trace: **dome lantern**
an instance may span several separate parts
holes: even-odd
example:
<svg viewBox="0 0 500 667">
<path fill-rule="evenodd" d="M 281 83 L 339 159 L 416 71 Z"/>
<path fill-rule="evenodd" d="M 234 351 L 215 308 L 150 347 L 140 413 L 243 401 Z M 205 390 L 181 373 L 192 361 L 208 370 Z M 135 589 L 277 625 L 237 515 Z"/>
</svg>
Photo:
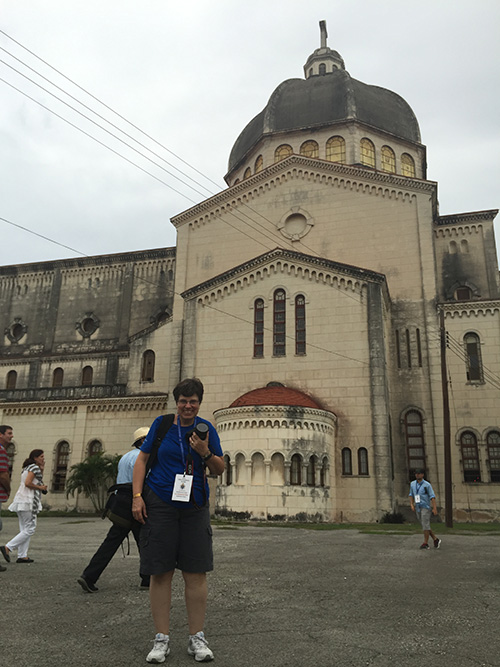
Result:
<svg viewBox="0 0 500 667">
<path fill-rule="evenodd" d="M 326 21 L 320 21 L 320 48 L 316 49 L 308 58 L 304 66 L 304 72 L 306 80 L 308 77 L 327 74 L 339 69 L 346 70 L 343 59 L 338 52 L 331 49 L 327 46 L 327 39 L 328 35 L 326 27 Z"/>
</svg>

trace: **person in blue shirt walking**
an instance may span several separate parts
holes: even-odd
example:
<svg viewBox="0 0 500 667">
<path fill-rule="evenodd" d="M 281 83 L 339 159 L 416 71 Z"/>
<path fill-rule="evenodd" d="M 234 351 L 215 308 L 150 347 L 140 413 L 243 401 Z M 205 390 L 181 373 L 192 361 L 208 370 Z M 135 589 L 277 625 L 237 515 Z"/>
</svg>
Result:
<svg viewBox="0 0 500 667">
<path fill-rule="evenodd" d="M 88 593 L 96 593 L 98 589 L 95 584 L 107 566 L 122 543 L 131 531 L 139 549 L 139 538 L 141 527 L 141 523 L 135 522 L 130 529 L 113 523 L 101 545 L 77 581 L 84 591 Z M 142 427 L 134 431 L 132 449 L 121 457 L 118 465 L 117 484 L 123 484 L 132 482 L 134 464 L 139 454 L 142 445 L 149 431 L 149 427 Z M 150 576 L 141 573 L 141 588 L 149 590 Z"/>
<path fill-rule="evenodd" d="M 415 471 L 415 480 L 411 482 L 409 495 L 410 499 L 411 509 L 416 512 L 418 520 L 421 524 L 424 534 L 424 541 L 419 549 L 430 549 L 428 542 L 431 536 L 436 549 L 440 547 L 441 541 L 431 529 L 430 525 L 431 509 L 432 506 L 432 514 L 437 515 L 437 509 L 434 491 L 430 483 L 424 479 L 424 470 L 420 469 Z"/>
</svg>

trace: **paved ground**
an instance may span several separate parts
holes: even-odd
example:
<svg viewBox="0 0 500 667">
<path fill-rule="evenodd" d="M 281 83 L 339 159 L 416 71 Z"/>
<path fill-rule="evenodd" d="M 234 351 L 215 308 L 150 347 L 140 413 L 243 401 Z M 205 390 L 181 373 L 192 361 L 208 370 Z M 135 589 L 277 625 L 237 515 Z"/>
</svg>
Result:
<svg viewBox="0 0 500 667">
<path fill-rule="evenodd" d="M 215 529 L 216 568 L 209 578 L 210 594 L 206 632 L 219 667 L 234 667 L 246 664 L 258 667 L 361 666 L 471 667 L 500 665 L 500 583 L 500 536 L 447 536 L 440 550 L 419 551 L 419 536 L 387 535 L 363 535 L 354 530 L 316 531 L 273 528 L 245 527 Z M 41 518 L 30 553 L 36 562 L 29 565 L 9 564 L 7 572 L 0 573 L 0 654 L 4 663 L 17 667 L 54 667 L 77 664 L 99 666 L 143 665 L 154 635 L 149 612 L 148 593 L 139 590 L 138 561 L 135 544 L 131 544 L 131 555 L 123 559 L 119 551 L 99 582 L 100 591 L 94 595 L 84 594 L 75 580 L 106 533 L 109 524 L 99 519 Z M 187 654 L 187 632 L 180 577 L 176 575 L 173 595 L 172 651 L 165 665 L 173 667 L 195 663 Z M 17 531 L 17 519 L 6 518 L 1 544 Z"/>
</svg>

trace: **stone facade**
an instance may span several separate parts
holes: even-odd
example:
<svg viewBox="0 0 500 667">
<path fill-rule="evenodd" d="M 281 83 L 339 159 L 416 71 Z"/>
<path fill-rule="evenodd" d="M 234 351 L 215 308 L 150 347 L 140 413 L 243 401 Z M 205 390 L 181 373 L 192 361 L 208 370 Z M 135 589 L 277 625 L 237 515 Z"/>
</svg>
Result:
<svg viewBox="0 0 500 667">
<path fill-rule="evenodd" d="M 1 421 L 15 427 L 15 475 L 26 452 L 38 445 L 45 449 L 52 489 L 46 501 L 55 507 L 86 506 L 84 499 L 66 499 L 61 480 L 61 442 L 67 466 L 83 459 L 97 439 L 107 453 L 126 451 L 134 428 L 149 424 L 158 413 L 174 409 L 171 390 L 185 376 L 200 376 L 206 388 L 201 415 L 214 418 L 220 434 L 227 465 L 213 495 L 214 509 L 225 515 L 306 520 L 377 521 L 387 512 L 408 510 L 408 484 L 415 468 L 424 467 L 443 509 L 445 480 L 439 313 L 444 311 L 449 344 L 447 354 L 451 393 L 453 506 L 456 519 L 500 519 L 500 294 L 493 225 L 497 210 L 439 216 L 437 183 L 426 180 L 426 153 L 411 107 L 394 93 L 353 81 L 339 93 L 336 81 L 348 82 L 341 57 L 323 44 L 306 70 L 308 86 L 325 100 L 333 89 L 337 107 L 308 111 L 299 84 L 288 84 L 289 98 L 275 91 L 267 108 L 246 127 L 232 151 L 225 190 L 171 219 L 177 231 L 177 248 L 0 268 L 0 316 L 5 334 L 1 351 L 4 386 L 0 391 Z M 341 160 L 333 160 L 326 143 L 339 136 L 346 146 Z M 300 125 L 294 120 L 289 100 L 301 107 Z M 278 147 L 290 146 L 290 155 L 276 157 Z M 277 400 L 273 386 L 292 392 Z M 268 401 L 255 404 L 255 390 Z"/>
</svg>

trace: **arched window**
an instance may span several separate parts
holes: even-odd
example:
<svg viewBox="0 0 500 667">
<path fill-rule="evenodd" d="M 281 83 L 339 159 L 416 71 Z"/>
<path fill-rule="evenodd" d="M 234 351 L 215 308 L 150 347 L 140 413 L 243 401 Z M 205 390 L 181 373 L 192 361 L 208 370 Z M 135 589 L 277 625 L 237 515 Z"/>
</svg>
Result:
<svg viewBox="0 0 500 667">
<path fill-rule="evenodd" d="M 263 299 L 259 298 L 254 301 L 254 357 L 263 357 L 264 353 L 264 303 Z"/>
<path fill-rule="evenodd" d="M 393 150 L 388 146 L 383 146 L 381 150 L 381 167 L 382 171 L 392 173 L 396 173 L 396 163 L 395 154 Z"/>
<path fill-rule="evenodd" d="M 476 435 L 470 431 L 466 431 L 461 434 L 460 439 L 463 471 L 464 477 L 464 482 L 481 482 L 480 468 L 479 463 L 479 458 Z"/>
<path fill-rule="evenodd" d="M 401 156 L 401 165 L 402 175 L 406 177 L 415 177 L 416 173 L 415 168 L 415 163 L 412 156 L 404 152 Z"/>
<path fill-rule="evenodd" d="M 17 373 L 15 370 L 11 370 L 7 373 L 6 380 L 6 389 L 9 390 L 13 390 L 16 388 L 17 380 Z"/>
<path fill-rule="evenodd" d="M 307 485 L 315 487 L 316 483 L 316 458 L 313 454 L 309 459 L 307 467 Z"/>
<path fill-rule="evenodd" d="M 155 360 L 155 354 L 153 350 L 146 350 L 143 355 L 142 361 L 141 378 L 142 382 L 154 382 Z"/>
<path fill-rule="evenodd" d="M 254 168 L 254 172 L 257 173 L 263 170 L 263 159 L 262 155 L 260 155 L 256 158 Z"/>
<path fill-rule="evenodd" d="M 300 148 L 300 154 L 312 158 L 318 158 L 319 154 L 319 147 L 317 142 L 312 140 L 308 140 L 303 143 Z"/>
<path fill-rule="evenodd" d="M 234 182 L 233 186 L 234 185 L 235 185 L 239 183 L 240 183 L 240 179 L 238 177 Z"/>
<path fill-rule="evenodd" d="M 365 476 L 369 475 L 368 460 L 368 454 L 366 448 L 363 447 L 358 449 L 358 475 Z"/>
<path fill-rule="evenodd" d="M 468 333 L 464 336 L 464 340 L 466 359 L 466 373 L 467 381 L 472 382 L 482 382 L 483 380 L 480 344 L 480 339 L 478 335 L 474 333 Z"/>
<path fill-rule="evenodd" d="M 344 139 L 340 136 L 336 136 L 329 138 L 326 144 L 326 159 L 330 161 L 342 163 L 346 163 L 346 144 Z"/>
<path fill-rule="evenodd" d="M 232 483 L 232 472 L 231 461 L 230 456 L 226 454 L 224 457 L 224 470 L 221 475 L 221 479 L 222 483 L 229 487 Z"/>
<path fill-rule="evenodd" d="M 306 352 L 306 329 L 305 306 L 305 297 L 302 295 L 297 295 L 295 299 L 295 331 L 296 353 L 298 355 L 304 355 Z"/>
<path fill-rule="evenodd" d="M 284 289 L 277 289 L 274 293 L 273 328 L 273 356 L 285 356 L 286 352 L 286 297 Z"/>
<path fill-rule="evenodd" d="M 244 180 L 249 178 L 251 175 L 251 171 L 250 167 L 247 167 L 245 170 L 243 178 Z"/>
<path fill-rule="evenodd" d="M 69 457 L 69 442 L 63 441 L 57 445 L 56 452 L 56 458 L 53 479 L 52 490 L 55 492 L 60 492 L 64 491 L 67 473 Z"/>
<path fill-rule="evenodd" d="M 361 155 L 361 164 L 367 166 L 375 168 L 375 148 L 373 143 L 367 138 L 363 138 L 360 143 Z"/>
<path fill-rule="evenodd" d="M 54 369 L 52 379 L 52 387 L 62 387 L 63 383 L 64 372 L 62 368 L 58 367 L 59 368 Z"/>
<path fill-rule="evenodd" d="M 416 410 L 410 410 L 405 414 L 404 421 L 404 425 L 409 476 L 411 482 L 415 477 L 415 470 L 421 469 L 426 470 L 425 448 L 423 424 L 422 414 Z"/>
<path fill-rule="evenodd" d="M 500 482 L 500 432 L 496 431 L 491 431 L 487 436 L 487 445 L 490 475 L 490 482 Z"/>
<path fill-rule="evenodd" d="M 93 379 L 93 368 L 90 366 L 85 366 L 82 371 L 81 382 L 82 386 L 88 386 L 92 385 Z"/>
<path fill-rule="evenodd" d="M 462 254 L 468 254 L 469 252 L 469 245 L 467 240 L 466 239 L 462 239 L 460 242 L 460 250 Z"/>
<path fill-rule="evenodd" d="M 301 485 L 302 481 L 302 457 L 298 454 L 294 454 L 291 459 L 290 474 L 290 485 Z"/>
<path fill-rule="evenodd" d="M 456 254 L 458 251 L 458 247 L 456 241 L 450 241 L 449 246 L 449 253 L 452 254 Z"/>
<path fill-rule="evenodd" d="M 342 448 L 342 475 L 352 475 L 352 456 L 350 448 Z"/>
<path fill-rule="evenodd" d="M 458 301 L 467 301 L 471 299 L 472 297 L 472 290 L 467 286 L 459 286 L 455 291 L 455 299 Z"/>
<path fill-rule="evenodd" d="M 271 485 L 279 486 L 283 486 L 285 482 L 284 467 L 284 456 L 280 453 L 276 453 L 271 456 L 270 475 L 270 481 Z"/>
<path fill-rule="evenodd" d="M 265 469 L 265 464 L 263 455 L 260 453 L 256 453 L 252 455 L 251 481 L 252 485 L 264 485 L 266 476 Z"/>
<path fill-rule="evenodd" d="M 319 75 L 325 75 L 326 73 L 326 64 L 322 63 L 319 66 Z"/>
<path fill-rule="evenodd" d="M 293 151 L 292 147 L 290 145 L 284 144 L 279 146 L 278 146 L 275 151 L 275 162 L 281 161 L 282 160 L 291 155 L 292 155 Z"/>
<path fill-rule="evenodd" d="M 322 465 L 320 471 L 320 486 L 323 487 L 327 486 L 328 481 L 327 478 L 328 466 L 328 462 L 327 457 L 324 457 L 322 461 Z"/>
<path fill-rule="evenodd" d="M 89 458 L 103 451 L 103 447 L 101 442 L 98 440 L 93 440 L 89 443 L 88 448 L 88 453 L 87 455 Z"/>
</svg>

